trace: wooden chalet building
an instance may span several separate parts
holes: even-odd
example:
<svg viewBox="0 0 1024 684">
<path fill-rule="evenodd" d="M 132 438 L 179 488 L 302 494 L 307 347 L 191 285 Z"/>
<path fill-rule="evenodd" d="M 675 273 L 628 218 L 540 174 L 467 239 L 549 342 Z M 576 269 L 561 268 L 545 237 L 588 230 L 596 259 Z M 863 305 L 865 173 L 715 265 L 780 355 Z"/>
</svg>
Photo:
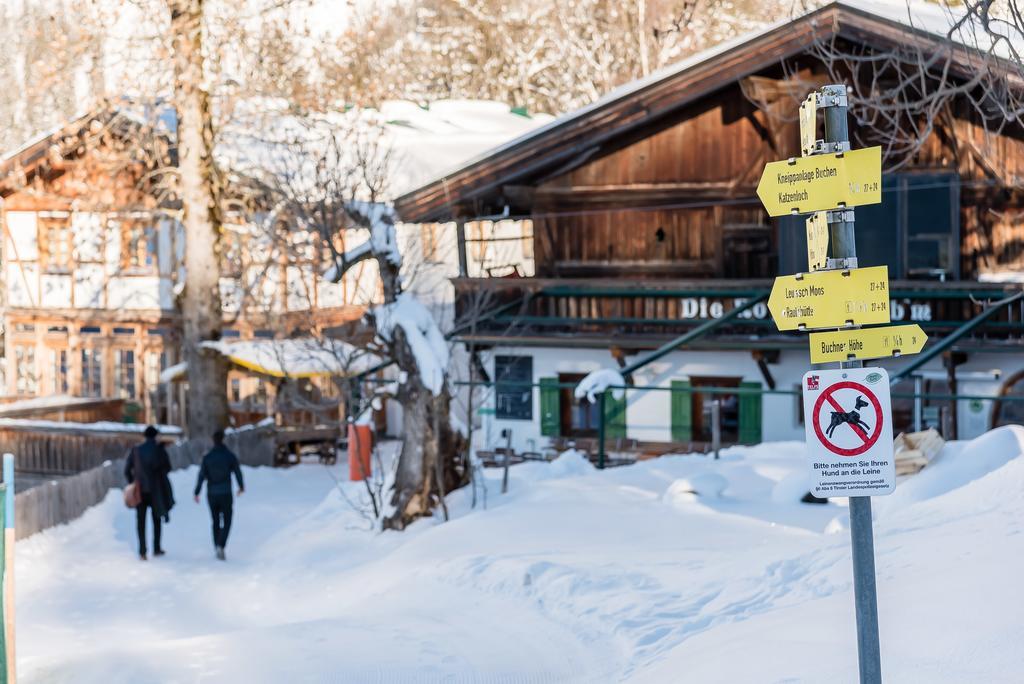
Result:
<svg viewBox="0 0 1024 684">
<path fill-rule="evenodd" d="M 482 443 L 504 447 L 508 429 L 515 449 L 533 451 L 567 440 L 585 441 L 597 435 L 596 408 L 573 398 L 572 385 L 596 368 L 620 366 L 770 289 L 773 276 L 806 270 L 803 219 L 769 220 L 754 191 L 765 162 L 799 155 L 797 107 L 809 91 L 832 80 L 814 47 L 830 40 L 868 53 L 908 42 L 927 52 L 942 39 L 907 24 L 907 8 L 897 2 L 883 11 L 840 2 L 715 48 L 620 89 L 397 199 L 396 208 L 404 222 L 454 221 L 461 237 L 464 224 L 484 217 L 509 216 L 531 221 L 535 272 L 522 277 L 460 277 L 453 280 L 462 341 L 481 360 L 479 381 L 497 383 L 482 407 Z M 859 265 L 889 265 L 893 322 L 920 322 L 935 343 L 998 300 L 1021 289 L 1024 271 L 1024 194 L 1019 190 L 1024 164 L 1024 132 L 1015 126 L 985 137 L 976 118 L 953 108 L 909 164 L 884 175 L 883 204 L 856 209 Z M 633 386 L 621 403 L 608 398 L 606 434 L 623 447 L 660 450 L 711 440 L 709 387 L 745 389 L 720 395 L 724 441 L 745 443 L 804 438 L 798 383 L 809 364 L 806 335 L 779 334 L 762 304 L 631 375 Z M 961 438 L 975 436 L 996 423 L 1024 420 L 1022 404 L 985 398 L 1024 393 L 1024 310 L 1019 303 L 1005 307 L 915 374 L 918 389 L 937 398 L 923 399 L 916 415 L 935 425 L 941 414 Z M 913 426 L 914 399 L 896 398 L 897 429 Z M 913 359 L 882 360 L 895 373 Z M 895 393 L 914 392 L 914 379 L 896 385 Z"/>
</svg>

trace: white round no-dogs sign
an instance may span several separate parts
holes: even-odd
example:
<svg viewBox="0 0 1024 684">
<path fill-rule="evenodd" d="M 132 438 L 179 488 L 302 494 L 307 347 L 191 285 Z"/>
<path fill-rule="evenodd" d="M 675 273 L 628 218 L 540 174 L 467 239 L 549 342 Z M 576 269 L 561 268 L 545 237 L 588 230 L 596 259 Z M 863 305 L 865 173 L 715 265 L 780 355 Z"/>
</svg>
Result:
<svg viewBox="0 0 1024 684">
<path fill-rule="evenodd" d="M 803 378 L 803 393 L 808 459 L 811 467 L 812 493 L 818 496 L 867 496 L 890 494 L 895 487 L 895 474 L 888 374 L 882 368 L 864 368 L 815 371 L 808 372 Z"/>
</svg>

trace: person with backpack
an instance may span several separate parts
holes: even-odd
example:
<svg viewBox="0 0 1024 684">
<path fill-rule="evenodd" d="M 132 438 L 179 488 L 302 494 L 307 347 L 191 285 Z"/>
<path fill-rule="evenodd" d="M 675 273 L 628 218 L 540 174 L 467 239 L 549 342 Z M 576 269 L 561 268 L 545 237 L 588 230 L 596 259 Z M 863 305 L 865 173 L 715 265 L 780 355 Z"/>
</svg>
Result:
<svg viewBox="0 0 1024 684">
<path fill-rule="evenodd" d="M 245 492 L 242 474 L 237 456 L 224 445 L 224 432 L 219 430 L 213 434 L 214 446 L 203 458 L 193 497 L 198 505 L 203 482 L 207 480 L 207 497 L 212 519 L 212 530 L 216 556 L 220 560 L 226 560 L 225 549 L 232 520 L 233 499 L 231 488 L 231 476 L 233 472 L 239 488 L 237 495 L 241 496 Z"/>
<path fill-rule="evenodd" d="M 153 527 L 153 548 L 154 556 L 163 556 L 165 552 L 161 545 L 161 519 L 169 523 L 169 512 L 174 504 L 173 494 L 168 475 L 171 469 L 170 459 L 164 445 L 157 441 L 158 429 L 150 424 L 144 431 L 145 441 L 130 450 L 126 458 L 124 473 L 129 484 L 130 496 L 126 493 L 126 503 L 130 497 L 135 504 L 139 555 L 141 560 L 147 560 L 146 529 L 146 518 L 147 510 L 151 512 Z"/>
</svg>

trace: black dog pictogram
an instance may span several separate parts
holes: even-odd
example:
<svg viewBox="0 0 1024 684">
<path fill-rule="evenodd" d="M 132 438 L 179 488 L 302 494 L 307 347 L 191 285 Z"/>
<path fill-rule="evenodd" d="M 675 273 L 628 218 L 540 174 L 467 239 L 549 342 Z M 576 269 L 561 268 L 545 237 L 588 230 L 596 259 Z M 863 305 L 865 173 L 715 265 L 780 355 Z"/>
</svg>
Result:
<svg viewBox="0 0 1024 684">
<path fill-rule="evenodd" d="M 831 411 L 831 422 L 826 431 L 826 435 L 830 438 L 837 427 L 845 423 L 862 428 L 865 432 L 870 433 L 870 428 L 861 418 L 859 410 L 869 405 L 862 396 L 858 396 L 855 402 L 855 408 L 851 411 Z"/>
</svg>

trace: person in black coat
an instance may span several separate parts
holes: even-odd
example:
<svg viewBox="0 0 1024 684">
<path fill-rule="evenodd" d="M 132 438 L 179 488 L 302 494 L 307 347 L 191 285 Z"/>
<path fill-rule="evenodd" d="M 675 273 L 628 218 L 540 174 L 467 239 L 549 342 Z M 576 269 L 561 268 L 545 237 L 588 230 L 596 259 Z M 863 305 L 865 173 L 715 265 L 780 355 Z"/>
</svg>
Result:
<svg viewBox="0 0 1024 684">
<path fill-rule="evenodd" d="M 231 489 L 231 475 L 234 474 L 239 488 L 238 495 L 244 494 L 244 481 L 237 456 L 224 445 L 224 432 L 219 430 L 213 436 L 214 446 L 203 458 L 194 493 L 194 500 L 199 504 L 199 497 L 204 481 L 207 481 L 207 497 L 212 519 L 212 532 L 216 555 L 219 560 L 225 560 L 225 548 L 232 520 L 233 500 Z"/>
<path fill-rule="evenodd" d="M 141 497 L 141 502 L 136 508 L 139 555 L 142 560 L 147 560 L 146 529 L 146 518 L 147 508 L 151 513 L 153 528 L 153 542 L 154 556 L 161 556 L 165 553 L 161 546 L 161 518 L 169 523 L 169 512 L 174 504 L 173 494 L 168 475 L 171 469 L 170 460 L 165 447 L 156 440 L 159 433 L 153 425 L 147 427 L 144 433 L 145 441 L 131 450 L 126 459 L 124 474 L 129 484 L 138 480 Z"/>
</svg>

